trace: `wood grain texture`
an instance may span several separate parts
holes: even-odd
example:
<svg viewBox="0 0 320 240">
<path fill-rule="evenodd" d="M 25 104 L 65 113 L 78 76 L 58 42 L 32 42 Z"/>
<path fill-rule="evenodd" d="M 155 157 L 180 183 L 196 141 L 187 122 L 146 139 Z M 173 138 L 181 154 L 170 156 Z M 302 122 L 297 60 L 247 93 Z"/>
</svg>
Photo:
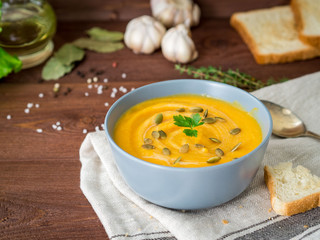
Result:
<svg viewBox="0 0 320 240">
<path fill-rule="evenodd" d="M 190 77 L 174 70 L 174 64 L 166 61 L 159 50 L 151 55 L 137 55 L 127 48 L 118 52 L 109 54 L 100 54 L 87 51 L 85 60 L 78 64 L 73 72 L 59 80 L 61 87 L 58 97 L 54 97 L 52 91 L 55 81 L 40 82 L 42 65 L 13 74 L 0 80 L 0 239 L 108 239 L 105 231 L 96 215 L 80 189 L 80 175 L 79 148 L 85 136 L 83 129 L 94 132 L 96 127 L 100 128 L 109 107 L 104 106 L 107 101 L 110 105 L 124 93 L 118 92 L 115 98 L 111 98 L 112 88 L 123 86 L 130 90 L 152 82 Z M 228 5 L 231 1 L 220 1 L 198 0 L 199 4 L 203 6 L 205 18 L 201 21 L 200 25 L 192 30 L 193 37 L 200 56 L 192 65 L 197 66 L 220 66 L 225 70 L 229 68 L 238 69 L 264 81 L 272 77 L 276 79 L 285 77 L 290 79 L 319 70 L 320 58 L 286 64 L 263 66 L 256 64 L 250 52 L 235 30 L 230 27 L 229 23 L 228 12 L 242 9 L 251 6 L 247 0 L 240 2 L 232 0 L 232 8 Z M 51 0 L 58 14 L 58 30 L 54 40 L 56 50 L 63 44 L 85 35 L 84 32 L 91 27 L 98 26 L 112 30 L 124 31 L 128 20 L 135 15 L 150 14 L 148 1 L 139 0 L 107 1 L 98 0 L 90 1 L 71 1 Z M 102 94 L 97 94 L 97 88 L 89 89 L 86 80 L 98 74 L 99 80 L 97 84 L 106 86 Z M 255 7 L 271 6 L 270 0 L 253 3 Z M 211 6 L 215 6 L 219 18 L 209 18 Z M 28 103 L 39 104 L 39 108 L 33 106 L 28 114 L 24 112 Z M 62 127 L 61 132 L 51 127 L 59 121 Z M 116 69 L 112 65 L 113 61 L 118 63 Z M 64 16 L 72 8 L 74 12 Z M 108 17 L 116 12 L 116 18 Z M 68 87 L 72 91 L 64 95 Z M 126 73 L 127 77 L 122 79 L 122 73 Z M 39 93 L 43 93 L 44 97 L 39 99 Z M 108 83 L 103 82 L 103 78 L 108 78 Z M 42 129 L 43 133 L 38 133 L 36 129 Z M 78 16 L 81 11 L 87 15 Z M 273 4 L 283 4 L 280 0 Z M 79 76 L 79 72 L 86 76 Z M 85 96 L 86 91 L 90 96 Z M 6 119 L 9 114 L 11 119 Z"/>
</svg>

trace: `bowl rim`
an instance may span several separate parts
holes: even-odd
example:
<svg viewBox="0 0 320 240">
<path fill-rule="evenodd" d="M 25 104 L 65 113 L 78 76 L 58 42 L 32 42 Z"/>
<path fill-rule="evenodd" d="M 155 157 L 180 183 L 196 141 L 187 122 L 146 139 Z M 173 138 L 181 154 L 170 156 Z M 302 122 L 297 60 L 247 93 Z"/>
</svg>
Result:
<svg viewBox="0 0 320 240">
<path fill-rule="evenodd" d="M 206 80 L 190 79 L 176 79 L 172 80 L 166 80 L 152 83 L 144 85 L 122 96 L 116 101 L 112 105 L 109 109 L 105 117 L 104 126 L 104 131 L 109 142 L 109 144 L 115 146 L 116 150 L 121 152 L 122 154 L 136 162 L 154 168 L 162 169 L 167 171 L 182 172 L 191 172 L 196 171 L 205 172 L 214 169 L 218 170 L 230 166 L 237 164 L 250 156 L 262 148 L 269 140 L 272 133 L 272 126 L 273 124 L 270 112 L 262 102 L 258 98 L 246 91 L 228 84 Z M 165 166 L 149 162 L 142 159 L 136 157 L 128 153 L 120 147 L 118 145 L 113 139 L 109 133 L 107 125 L 109 117 L 113 111 L 121 101 L 126 98 L 132 94 L 136 94 L 138 90 L 139 91 L 143 91 L 147 88 L 151 86 L 167 84 L 172 84 L 176 82 L 182 83 L 182 81 L 197 82 L 197 83 L 206 84 L 221 85 L 228 88 L 234 89 L 243 93 L 247 95 L 255 101 L 256 101 L 260 104 L 262 108 L 267 114 L 267 119 L 269 123 L 269 128 L 266 134 L 260 144 L 253 150 L 247 154 L 241 157 L 225 163 L 211 166 L 201 167 L 194 167 L 190 168 L 178 167 Z M 210 97 L 214 97 L 207 94 Z M 221 99 L 225 102 L 226 100 Z M 166 96 L 171 96 L 170 94 Z M 162 96 L 165 97 L 166 95 Z"/>
</svg>

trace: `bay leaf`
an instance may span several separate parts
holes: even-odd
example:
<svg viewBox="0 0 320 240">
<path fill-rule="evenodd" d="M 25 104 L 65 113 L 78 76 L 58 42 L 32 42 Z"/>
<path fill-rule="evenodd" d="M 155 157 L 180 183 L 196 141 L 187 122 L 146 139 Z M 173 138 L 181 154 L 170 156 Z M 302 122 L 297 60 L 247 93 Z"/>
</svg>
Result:
<svg viewBox="0 0 320 240">
<path fill-rule="evenodd" d="M 108 53 L 117 51 L 123 48 L 124 46 L 122 42 L 110 42 L 100 41 L 89 38 L 79 38 L 73 42 L 74 45 L 80 48 L 86 49 L 97 52 L 102 53 Z"/>
<path fill-rule="evenodd" d="M 123 40 L 124 34 L 121 32 L 115 31 L 111 31 L 97 27 L 90 28 L 92 29 L 87 30 L 87 34 L 91 37 L 89 38 L 100 41 L 110 41 L 114 42 Z"/>
<path fill-rule="evenodd" d="M 81 61 L 84 57 L 85 55 L 85 51 L 82 49 L 77 47 L 72 44 L 68 43 L 69 44 L 64 44 L 54 55 L 62 64 L 66 65 L 70 65 L 75 62 L 77 61 Z"/>
<path fill-rule="evenodd" d="M 60 78 L 71 71 L 73 69 L 74 65 L 64 65 L 59 59 L 55 57 L 51 57 L 47 63 L 45 65 L 42 70 L 42 78 L 45 80 L 56 80 Z"/>
</svg>

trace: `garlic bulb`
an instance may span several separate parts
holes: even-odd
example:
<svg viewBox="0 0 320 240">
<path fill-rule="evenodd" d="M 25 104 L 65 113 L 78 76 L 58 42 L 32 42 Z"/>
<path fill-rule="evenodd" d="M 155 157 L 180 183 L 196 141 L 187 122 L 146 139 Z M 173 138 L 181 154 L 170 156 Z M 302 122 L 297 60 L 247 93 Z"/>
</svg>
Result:
<svg viewBox="0 0 320 240">
<path fill-rule="evenodd" d="M 191 0 L 151 0 L 151 8 L 153 16 L 161 22 L 167 27 L 171 27 L 183 23 L 187 26 L 195 26 L 199 24 L 200 18 L 200 7 Z"/>
<path fill-rule="evenodd" d="M 160 47 L 161 42 L 162 38 L 166 31 L 165 27 L 161 23 L 157 21 L 153 18 L 145 15 L 131 20 L 128 24 L 124 36 L 124 41 L 127 47 L 131 49 L 136 53 L 150 54 Z"/>
<path fill-rule="evenodd" d="M 191 33 L 189 29 L 183 23 L 177 26 L 168 30 L 164 36 L 161 43 L 162 53 L 169 61 L 182 63 L 186 63 L 190 62 L 194 60 L 198 57 L 198 53 L 193 42 L 191 38 Z"/>
</svg>

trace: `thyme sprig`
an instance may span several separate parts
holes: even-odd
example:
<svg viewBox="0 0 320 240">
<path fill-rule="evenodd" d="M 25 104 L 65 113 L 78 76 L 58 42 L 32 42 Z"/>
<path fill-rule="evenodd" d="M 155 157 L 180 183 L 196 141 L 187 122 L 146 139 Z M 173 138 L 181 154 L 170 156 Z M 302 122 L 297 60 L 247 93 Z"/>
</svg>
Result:
<svg viewBox="0 0 320 240">
<path fill-rule="evenodd" d="M 211 80 L 218 82 L 225 83 L 231 85 L 250 91 L 256 90 L 266 86 L 274 83 L 274 81 L 268 81 L 266 84 L 257 79 L 247 74 L 240 72 L 237 68 L 237 70 L 228 69 L 227 71 L 222 71 L 220 67 L 216 68 L 212 66 L 196 68 L 192 66 L 184 66 L 179 64 L 175 64 L 175 69 L 181 73 L 186 73 L 189 75 L 193 75 L 194 78 L 202 79 Z"/>
</svg>

